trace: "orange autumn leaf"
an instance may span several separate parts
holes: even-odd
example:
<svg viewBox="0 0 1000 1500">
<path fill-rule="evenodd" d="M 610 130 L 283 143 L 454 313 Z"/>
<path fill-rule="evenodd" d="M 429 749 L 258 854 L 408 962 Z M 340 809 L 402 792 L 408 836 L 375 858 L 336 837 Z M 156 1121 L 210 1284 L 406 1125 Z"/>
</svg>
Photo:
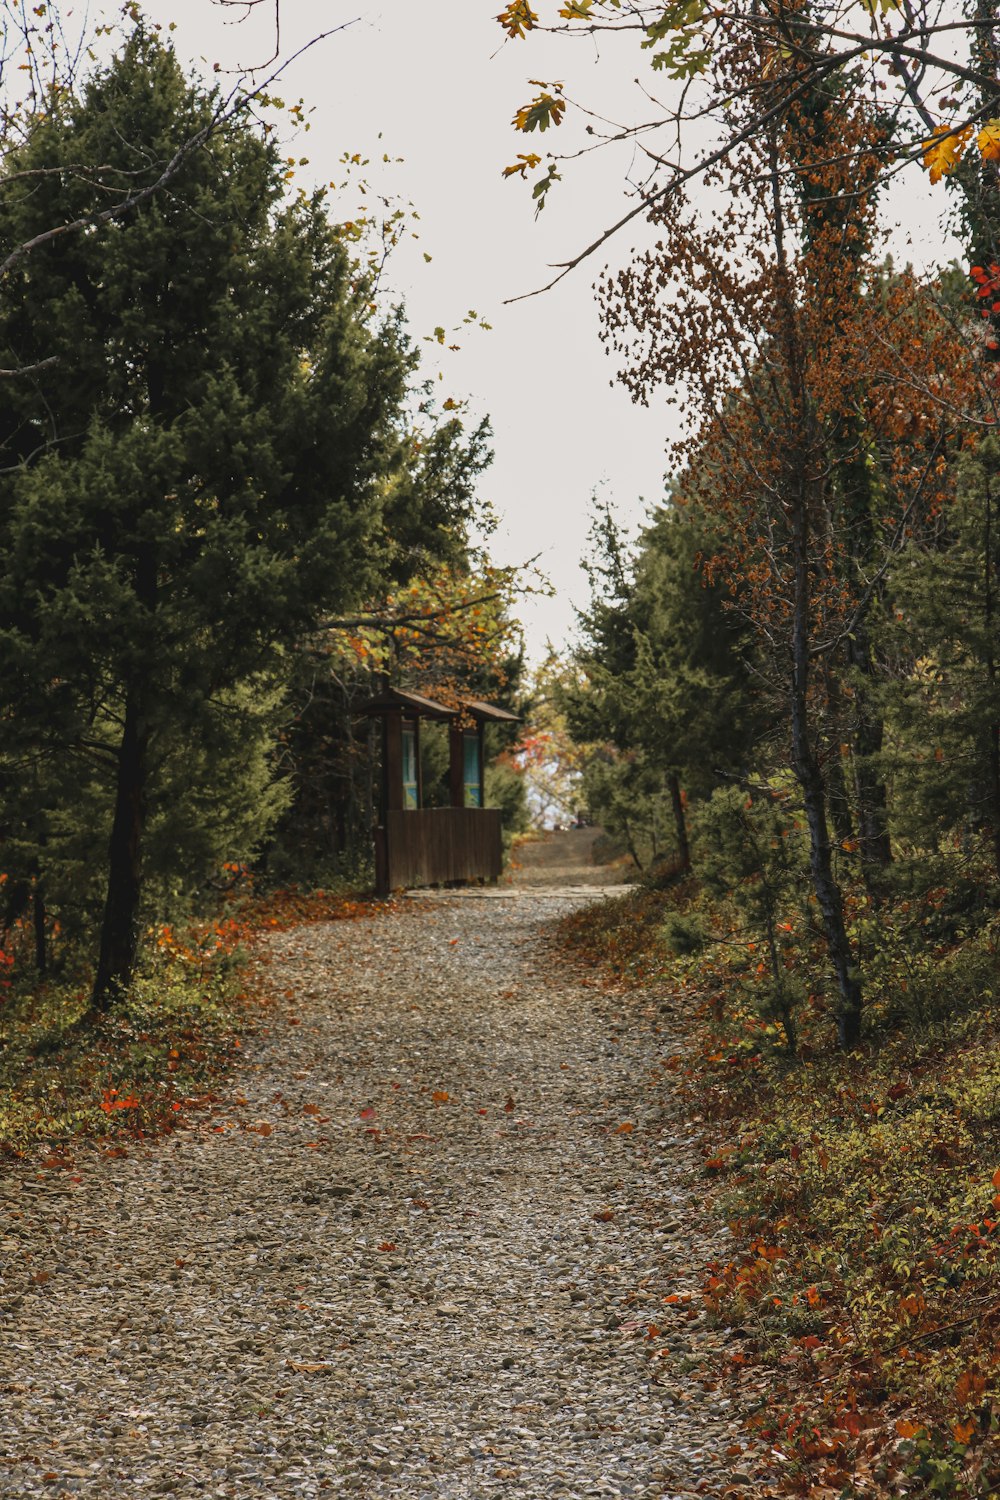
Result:
<svg viewBox="0 0 1000 1500">
<path fill-rule="evenodd" d="M 444 1090 L 437 1090 L 432 1093 L 432 1098 L 435 1103 L 444 1103 L 449 1101 L 449 1093 Z"/>
<path fill-rule="evenodd" d="M 931 183 L 936 184 L 943 177 L 949 175 L 954 171 L 961 159 L 971 134 L 972 126 L 966 126 L 956 130 L 945 124 L 936 126 L 930 138 L 922 142 L 923 158 L 923 165 L 929 173 Z"/>
<path fill-rule="evenodd" d="M 977 135 L 976 143 L 983 160 L 1000 160 L 1000 119 L 994 118 L 987 121 Z"/>
<path fill-rule="evenodd" d="M 961 1406 L 982 1396 L 985 1388 L 985 1378 L 982 1374 L 967 1369 L 960 1375 L 955 1387 L 955 1399 Z"/>
</svg>

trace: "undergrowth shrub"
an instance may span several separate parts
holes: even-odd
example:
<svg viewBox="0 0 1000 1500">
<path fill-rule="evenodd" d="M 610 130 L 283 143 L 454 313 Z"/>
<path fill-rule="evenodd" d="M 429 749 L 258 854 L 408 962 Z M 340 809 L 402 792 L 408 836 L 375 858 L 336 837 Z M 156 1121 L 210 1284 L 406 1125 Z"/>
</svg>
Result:
<svg viewBox="0 0 1000 1500">
<path fill-rule="evenodd" d="M 800 1045 L 797 1060 L 784 1051 L 784 1022 L 770 1007 L 760 963 L 758 892 L 750 879 L 739 902 L 692 879 L 673 900 L 634 897 L 564 924 L 564 933 L 625 985 L 668 987 L 677 995 L 668 1056 L 651 1059 L 658 1080 L 669 1074 L 689 1116 L 702 1120 L 706 1195 L 733 1233 L 731 1254 L 708 1267 L 700 1297 L 712 1319 L 739 1332 L 720 1368 L 767 1456 L 780 1455 L 780 1478 L 760 1493 L 841 1497 L 940 1496 L 950 1500 L 985 1500 L 1000 1489 L 1000 1006 L 997 997 L 997 920 L 990 909 L 968 910 L 969 891 L 885 897 L 876 913 L 863 893 L 852 892 L 850 914 L 865 955 L 869 1004 L 865 1046 L 850 1056 L 836 1050 L 815 915 L 806 902 L 780 910 L 794 928 L 782 950 L 784 999 L 791 989 Z"/>
</svg>

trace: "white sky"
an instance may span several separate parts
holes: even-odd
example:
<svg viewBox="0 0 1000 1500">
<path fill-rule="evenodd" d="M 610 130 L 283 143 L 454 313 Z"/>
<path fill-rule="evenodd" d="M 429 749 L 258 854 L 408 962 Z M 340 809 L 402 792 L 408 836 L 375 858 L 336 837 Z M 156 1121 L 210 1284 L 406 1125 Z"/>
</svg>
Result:
<svg viewBox="0 0 1000 1500">
<path fill-rule="evenodd" d="M 473 308 L 494 330 L 462 329 L 458 354 L 427 345 L 430 373 L 443 369 L 442 394 L 471 398 L 471 413 L 491 415 L 496 458 L 480 485 L 502 519 L 490 549 L 500 563 L 520 563 L 535 555 L 556 590 L 554 598 L 524 601 L 521 612 L 532 657 L 542 655 L 547 637 L 560 647 L 573 631 L 573 606 L 587 603 L 587 583 L 579 568 L 594 490 L 612 499 L 624 521 L 635 524 L 663 492 L 664 447 L 676 419 L 667 407 L 637 408 L 613 381 L 614 367 L 599 342 L 593 281 L 609 257 L 620 263 L 646 231 L 639 226 L 542 296 L 504 306 L 504 302 L 548 281 L 547 267 L 581 248 L 624 212 L 626 157 L 600 153 L 577 165 L 555 189 L 544 212 L 535 220 L 527 187 L 500 176 L 519 151 L 543 151 L 554 135 L 516 135 L 510 116 L 535 93 L 527 78 L 564 79 L 570 94 L 634 120 L 643 106 L 630 82 L 641 68 L 634 37 L 599 57 L 590 42 L 562 43 L 540 36 L 504 47 L 496 0 L 384 0 L 351 8 L 342 0 L 282 0 L 282 53 L 288 55 L 317 32 L 359 16 L 356 24 L 317 45 L 293 65 L 279 87 L 287 103 L 303 97 L 312 127 L 290 147 L 311 160 L 302 181 L 343 180 L 339 159 L 346 150 L 371 157 L 370 181 L 417 208 L 421 240 L 401 246 L 389 268 L 389 284 L 405 301 L 413 334 L 422 337 L 441 324 L 450 331 Z M 182 62 L 234 65 L 262 62 L 274 48 L 273 7 L 263 3 L 243 25 L 208 0 L 145 0 L 148 16 L 178 26 L 173 37 Z M 929 199 L 917 168 L 893 205 L 917 242 L 911 250 L 904 230 L 892 243 L 898 258 L 938 259 L 941 252 L 936 219 L 944 195 Z M 382 154 L 405 160 L 382 167 Z"/>
</svg>

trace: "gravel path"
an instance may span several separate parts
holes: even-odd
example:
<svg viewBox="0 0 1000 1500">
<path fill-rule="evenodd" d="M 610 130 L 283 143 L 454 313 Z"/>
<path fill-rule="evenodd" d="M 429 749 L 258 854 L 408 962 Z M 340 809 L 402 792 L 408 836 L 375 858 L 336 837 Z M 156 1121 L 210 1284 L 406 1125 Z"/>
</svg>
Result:
<svg viewBox="0 0 1000 1500">
<path fill-rule="evenodd" d="M 658 1103 L 650 1066 L 670 1048 L 654 1006 L 625 1026 L 590 974 L 567 966 L 545 933 L 548 919 L 589 895 L 539 891 L 478 900 L 474 893 L 405 904 L 399 914 L 301 929 L 274 939 L 271 981 L 282 1000 L 269 1031 L 255 1040 L 226 1107 L 173 1136 L 114 1159 L 94 1149 L 70 1172 L 26 1170 L 0 1180 L 0 1496 L 211 1496 L 277 1499 L 331 1495 L 527 1500 L 549 1497 L 719 1495 L 742 1478 L 725 1449 L 739 1442 L 723 1402 L 691 1370 L 720 1341 L 685 1304 L 662 1299 L 698 1285 L 703 1264 L 721 1251 L 697 1220 L 698 1179 L 691 1145 Z"/>
<path fill-rule="evenodd" d="M 600 828 L 574 828 L 557 833 L 551 832 L 518 842 L 514 851 L 511 876 L 514 884 L 521 887 L 547 885 L 559 887 L 578 886 L 610 887 L 621 885 L 634 870 L 628 860 L 617 860 L 612 863 L 598 864 L 594 858 L 594 850 L 603 835 Z"/>
</svg>

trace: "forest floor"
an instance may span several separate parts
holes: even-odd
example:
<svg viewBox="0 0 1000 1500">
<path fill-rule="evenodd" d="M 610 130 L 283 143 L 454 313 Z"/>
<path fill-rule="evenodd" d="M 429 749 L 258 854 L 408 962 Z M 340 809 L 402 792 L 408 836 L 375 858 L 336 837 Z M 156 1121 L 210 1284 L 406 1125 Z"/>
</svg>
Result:
<svg viewBox="0 0 1000 1500">
<path fill-rule="evenodd" d="M 268 1497 L 541 1497 L 741 1495 L 747 1487 L 738 1419 L 710 1374 L 726 1333 L 707 1327 L 697 1294 L 706 1260 L 724 1255 L 726 1234 L 704 1209 L 702 1163 L 692 1129 L 649 1075 L 650 1060 L 670 1047 L 669 1012 L 648 995 L 625 1015 L 589 965 L 571 963 L 553 935 L 553 919 L 596 896 L 576 884 L 412 898 L 371 916 L 295 928 L 266 939 L 266 981 L 276 1000 L 216 1105 L 179 1116 L 175 1133 L 115 1147 L 82 1144 L 64 1171 L 29 1157 L 2 1169 L 0 1199 L 0 1496 Z"/>
</svg>

